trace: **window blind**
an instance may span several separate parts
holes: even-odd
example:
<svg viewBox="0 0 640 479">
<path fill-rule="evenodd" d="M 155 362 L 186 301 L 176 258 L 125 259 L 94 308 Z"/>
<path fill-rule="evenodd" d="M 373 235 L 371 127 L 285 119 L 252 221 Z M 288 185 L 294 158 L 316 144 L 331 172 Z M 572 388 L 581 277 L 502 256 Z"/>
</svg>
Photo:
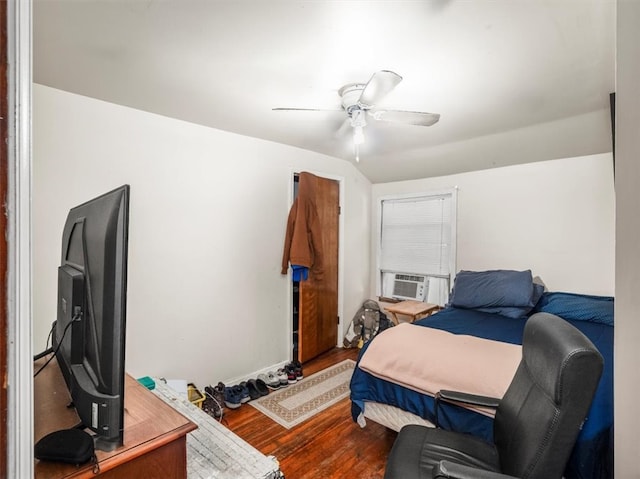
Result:
<svg viewBox="0 0 640 479">
<path fill-rule="evenodd" d="M 382 271 L 389 271 L 433 275 L 449 275 L 452 246 L 452 194 L 382 200 L 380 267 Z"/>
</svg>

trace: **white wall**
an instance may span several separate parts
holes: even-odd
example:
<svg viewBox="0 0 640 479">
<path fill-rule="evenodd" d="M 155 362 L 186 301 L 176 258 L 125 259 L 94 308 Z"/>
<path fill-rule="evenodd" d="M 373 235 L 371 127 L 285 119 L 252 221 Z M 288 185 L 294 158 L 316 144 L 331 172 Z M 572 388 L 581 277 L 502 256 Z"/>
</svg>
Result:
<svg viewBox="0 0 640 479">
<path fill-rule="evenodd" d="M 640 477 L 638 432 L 640 428 L 640 416 L 637 412 L 638 398 L 640 394 L 640 323 L 638 297 L 640 289 L 640 60 L 640 2 L 618 0 L 617 5 L 617 67 L 616 90 L 616 185 L 617 203 L 616 218 L 616 308 L 614 390 L 615 406 L 615 477 L 624 479 Z"/>
<path fill-rule="evenodd" d="M 402 178 L 434 177 L 461 173 L 473 170 L 504 167 L 517 164 L 611 152 L 611 132 L 610 110 L 606 108 L 578 115 L 468 139 L 429 147 L 413 149 L 405 155 L 413 160 L 409 163 L 403 158 Z M 392 161 L 382 165 L 376 165 L 376 175 L 367 175 L 376 184 L 376 176 L 397 177 L 393 174 L 395 166 Z M 475 158 L 482 159 L 480 168 L 473 166 Z"/>
<path fill-rule="evenodd" d="M 127 337 L 127 370 L 134 376 L 150 375 L 189 379 L 202 386 L 251 374 L 290 359 L 290 287 L 286 277 L 280 275 L 283 241 L 291 193 L 293 171 L 307 170 L 344 178 L 343 216 L 343 262 L 342 315 L 345 326 L 369 293 L 370 183 L 350 163 L 303 150 L 224 132 L 64 92 L 34 84 L 33 257 L 34 352 L 42 350 L 56 310 L 56 286 L 62 228 L 69 208 L 122 184 L 131 184 Z"/>
<path fill-rule="evenodd" d="M 614 294 L 614 239 L 615 195 L 613 187 L 613 170 L 611 153 L 532 163 L 441 177 L 372 185 L 372 216 L 377 214 L 377 203 L 382 196 L 434 190 L 450 187 L 458 187 L 457 214 L 457 270 L 516 269 L 531 269 L 534 275 L 540 276 L 550 290 L 609 295 Z M 378 232 L 372 230 L 372 292 L 375 292 L 375 252 Z"/>
</svg>

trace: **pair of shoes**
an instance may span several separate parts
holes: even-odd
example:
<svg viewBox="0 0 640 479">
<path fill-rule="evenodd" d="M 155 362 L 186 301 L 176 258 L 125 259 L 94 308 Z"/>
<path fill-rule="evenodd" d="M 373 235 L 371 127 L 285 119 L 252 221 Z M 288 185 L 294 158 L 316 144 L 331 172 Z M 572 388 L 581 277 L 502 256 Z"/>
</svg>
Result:
<svg viewBox="0 0 640 479">
<path fill-rule="evenodd" d="M 268 395 L 269 391 L 268 386 L 260 377 L 256 379 L 251 379 L 247 382 L 247 386 L 251 400 L 257 399 L 260 397 Z"/>
<path fill-rule="evenodd" d="M 284 369 L 287 374 L 288 384 L 294 384 L 298 381 L 304 378 L 302 366 L 300 362 L 296 360 L 286 365 L 285 365 Z"/>
<path fill-rule="evenodd" d="M 224 388 L 224 401 L 226 406 L 231 409 L 236 409 L 240 407 L 242 403 L 244 403 L 250 400 L 249 391 L 245 382 L 234 386 Z"/>
<path fill-rule="evenodd" d="M 280 388 L 280 381 L 275 372 L 269 372 L 267 373 L 258 375 L 258 379 L 264 382 L 268 388 L 272 390 L 276 390 Z"/>
<path fill-rule="evenodd" d="M 206 413 L 215 418 L 219 419 L 223 416 L 224 392 L 225 385 L 220 381 L 216 387 L 208 386 L 204 387 L 205 393 L 205 399 L 203 402 L 202 408 Z"/>
</svg>

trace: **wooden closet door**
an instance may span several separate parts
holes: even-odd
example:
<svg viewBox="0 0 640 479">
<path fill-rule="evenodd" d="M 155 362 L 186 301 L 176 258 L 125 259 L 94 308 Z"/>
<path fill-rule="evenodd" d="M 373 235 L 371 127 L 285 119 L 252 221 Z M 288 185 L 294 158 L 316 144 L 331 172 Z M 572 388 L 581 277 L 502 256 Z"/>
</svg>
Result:
<svg viewBox="0 0 640 479">
<path fill-rule="evenodd" d="M 320 223 L 322 253 L 322 262 L 323 274 L 320 281 L 311 274 L 308 280 L 299 282 L 299 316 L 298 359 L 303 363 L 335 347 L 337 343 L 338 317 L 338 250 L 339 206 L 339 185 L 338 181 L 315 177 L 316 205 Z"/>
</svg>

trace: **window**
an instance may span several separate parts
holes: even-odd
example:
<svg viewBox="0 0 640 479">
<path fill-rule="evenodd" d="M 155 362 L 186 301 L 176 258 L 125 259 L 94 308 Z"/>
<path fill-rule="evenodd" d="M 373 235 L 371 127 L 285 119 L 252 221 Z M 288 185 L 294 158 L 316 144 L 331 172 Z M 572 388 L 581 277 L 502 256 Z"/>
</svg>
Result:
<svg viewBox="0 0 640 479">
<path fill-rule="evenodd" d="M 378 290 L 380 296 L 407 299 L 406 295 L 396 293 L 401 285 L 406 293 L 406 277 L 410 274 L 417 283 L 422 282 L 425 286 L 411 289 L 416 291 L 416 299 L 442 305 L 447 302 L 452 276 L 455 271 L 456 218 L 456 189 L 451 190 L 405 196 L 386 197 L 381 199 L 379 213 L 380 235 L 378 246 Z"/>
</svg>

